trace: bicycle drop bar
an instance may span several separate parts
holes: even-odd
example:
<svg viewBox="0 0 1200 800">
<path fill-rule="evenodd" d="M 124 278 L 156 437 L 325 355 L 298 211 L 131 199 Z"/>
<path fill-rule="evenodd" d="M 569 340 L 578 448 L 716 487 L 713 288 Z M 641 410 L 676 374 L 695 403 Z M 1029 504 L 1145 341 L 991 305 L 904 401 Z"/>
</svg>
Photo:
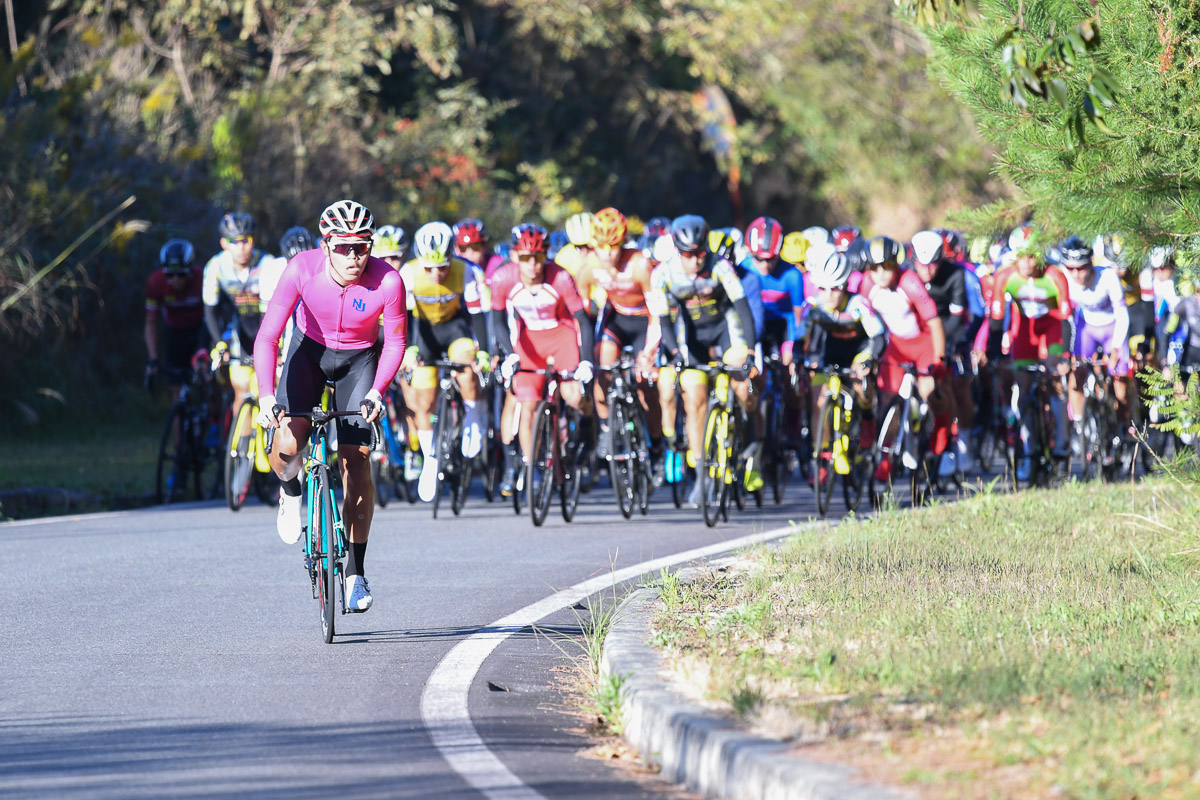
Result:
<svg viewBox="0 0 1200 800">
<path fill-rule="evenodd" d="M 338 418 L 352 417 L 361 415 L 361 411 L 328 411 L 315 407 L 311 412 L 285 412 L 285 416 L 311 419 L 315 424 L 323 425 Z M 267 428 L 265 432 L 265 454 L 270 454 L 273 448 L 273 441 L 276 428 Z M 368 449 L 375 450 L 378 444 L 375 425 L 371 424 L 371 443 Z"/>
</svg>

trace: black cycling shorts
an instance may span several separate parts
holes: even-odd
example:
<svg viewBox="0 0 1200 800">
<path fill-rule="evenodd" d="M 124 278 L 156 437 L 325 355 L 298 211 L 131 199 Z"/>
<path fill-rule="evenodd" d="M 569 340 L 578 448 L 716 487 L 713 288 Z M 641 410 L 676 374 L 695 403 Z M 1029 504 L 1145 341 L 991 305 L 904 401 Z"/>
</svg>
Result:
<svg viewBox="0 0 1200 800">
<path fill-rule="evenodd" d="M 417 346 L 420 360 L 428 365 L 439 359 L 447 359 L 448 349 L 453 342 L 463 338 L 475 341 L 470 321 L 465 315 L 460 314 L 436 326 L 426 320 L 414 319 L 412 325 L 409 329 L 411 346 Z"/>
<path fill-rule="evenodd" d="M 732 343 L 727 324 L 721 322 L 704 326 L 688 325 L 686 342 L 688 354 L 687 366 L 691 367 L 704 365 L 715 360 L 720 360 L 725 351 L 729 349 Z"/>
<path fill-rule="evenodd" d="M 290 411 L 307 412 L 319 405 L 326 383 L 333 382 L 335 407 L 339 411 L 357 411 L 371 388 L 377 371 L 379 350 L 377 346 L 353 350 L 339 350 L 326 347 L 296 330 L 284 364 L 277 391 L 277 403 Z M 370 446 L 371 427 L 362 416 L 338 418 L 337 433 L 339 445 Z"/>
<path fill-rule="evenodd" d="M 788 319 L 776 318 L 764 320 L 762 340 L 761 341 L 763 354 L 768 355 L 779 352 L 784 342 L 788 342 Z"/>
<path fill-rule="evenodd" d="M 649 322 L 649 316 L 635 316 L 617 313 L 610 308 L 600 320 L 597 342 L 607 341 L 615 343 L 619 348 L 632 347 L 635 354 L 642 352 L 645 348 Z"/>
<path fill-rule="evenodd" d="M 191 376 L 191 358 L 203 344 L 201 336 L 205 329 L 202 324 L 192 328 L 174 328 L 163 325 L 163 357 L 161 367 L 169 386 L 180 386 L 188 382 Z"/>
<path fill-rule="evenodd" d="M 1156 349 L 1156 329 L 1153 306 L 1150 301 L 1140 300 L 1128 305 L 1129 323 L 1128 339 L 1140 336 L 1145 338 L 1137 344 L 1137 350 L 1146 356 L 1154 353 Z"/>
</svg>

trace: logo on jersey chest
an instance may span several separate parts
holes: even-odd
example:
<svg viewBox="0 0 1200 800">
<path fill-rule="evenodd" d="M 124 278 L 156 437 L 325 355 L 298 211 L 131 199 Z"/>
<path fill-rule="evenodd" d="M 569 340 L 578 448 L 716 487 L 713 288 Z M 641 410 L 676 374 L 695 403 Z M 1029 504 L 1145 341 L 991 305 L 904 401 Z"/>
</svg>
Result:
<svg viewBox="0 0 1200 800">
<path fill-rule="evenodd" d="M 361 312 L 365 312 L 366 308 L 366 304 L 364 300 L 360 298 L 353 299 L 353 306 L 355 310 Z"/>
</svg>

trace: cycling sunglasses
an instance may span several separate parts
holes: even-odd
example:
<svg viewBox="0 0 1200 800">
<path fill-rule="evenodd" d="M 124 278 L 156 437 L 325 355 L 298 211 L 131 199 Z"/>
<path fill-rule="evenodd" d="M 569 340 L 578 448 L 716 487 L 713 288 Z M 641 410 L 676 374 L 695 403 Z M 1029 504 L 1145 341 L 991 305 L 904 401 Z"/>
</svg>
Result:
<svg viewBox="0 0 1200 800">
<path fill-rule="evenodd" d="M 359 257 L 368 253 L 371 248 L 371 242 L 342 242 L 330 245 L 332 252 L 345 257 Z"/>
<path fill-rule="evenodd" d="M 225 241 L 232 245 L 240 245 L 254 242 L 252 236 L 240 236 L 238 237 L 226 237 Z"/>
</svg>

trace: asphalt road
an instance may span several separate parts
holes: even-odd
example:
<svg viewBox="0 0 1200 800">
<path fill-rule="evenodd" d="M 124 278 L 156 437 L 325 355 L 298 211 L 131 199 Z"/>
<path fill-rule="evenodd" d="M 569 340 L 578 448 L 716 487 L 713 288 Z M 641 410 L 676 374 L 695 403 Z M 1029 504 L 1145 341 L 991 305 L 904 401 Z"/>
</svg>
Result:
<svg viewBox="0 0 1200 800">
<path fill-rule="evenodd" d="M 283 545 L 274 531 L 274 509 L 252 503 L 236 514 L 215 503 L 2 524 L 0 536 L 16 567 L 0 588 L 0 604 L 9 611 L 0 642 L 0 797 L 481 797 L 582 798 L 654 796 L 660 788 L 577 754 L 590 743 L 559 682 L 584 611 L 570 608 L 569 595 L 611 589 L 614 579 L 646 562 L 712 545 L 718 550 L 745 535 L 784 527 L 813 515 L 812 491 L 793 484 L 784 505 L 748 509 L 712 530 L 694 509 L 674 510 L 666 489 L 658 491 L 648 517 L 622 520 L 604 481 L 568 525 L 554 511 L 541 529 L 503 504 L 488 505 L 477 490 L 461 517 L 432 520 L 427 506 L 393 502 L 376 514 L 366 565 L 375 605 L 367 614 L 340 616 L 334 644 L 324 644 L 298 546 Z M 458 727 L 431 722 L 426 687 L 439 664 L 462 688 L 469 742 Z M 443 664 L 458 644 L 468 649 L 491 636 L 475 672 Z M 565 606 L 546 599 L 571 586 Z"/>
</svg>

